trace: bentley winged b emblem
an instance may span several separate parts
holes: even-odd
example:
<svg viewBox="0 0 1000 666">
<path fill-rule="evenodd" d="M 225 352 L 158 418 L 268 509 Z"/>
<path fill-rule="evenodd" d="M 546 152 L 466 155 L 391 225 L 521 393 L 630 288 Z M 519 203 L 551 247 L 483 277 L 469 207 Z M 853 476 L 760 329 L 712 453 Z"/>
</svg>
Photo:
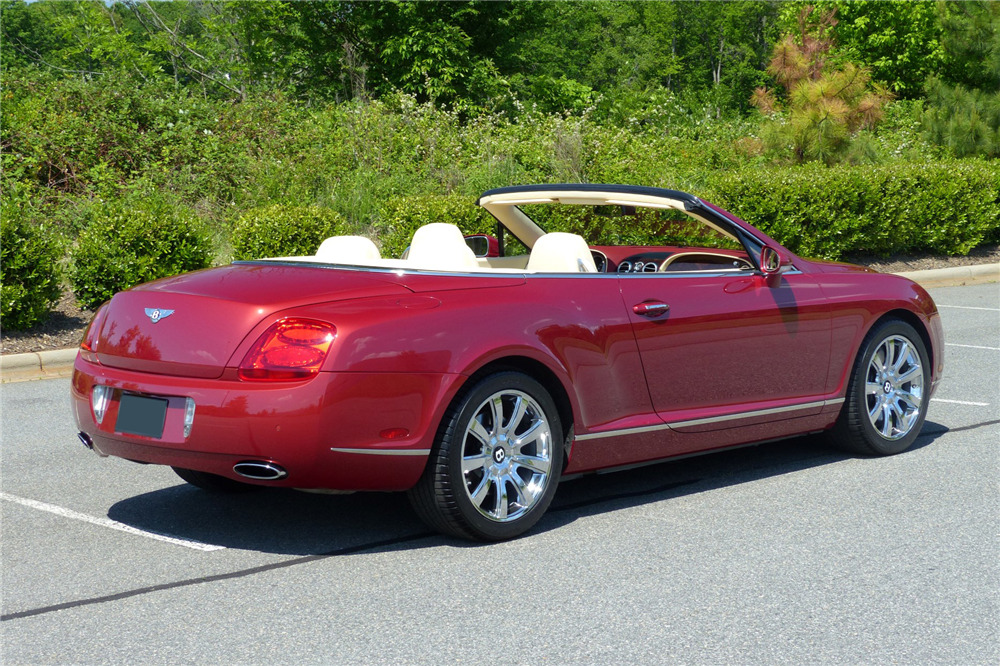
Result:
<svg viewBox="0 0 1000 666">
<path fill-rule="evenodd" d="M 174 310 L 151 308 L 145 308 L 145 313 L 154 324 L 174 313 Z"/>
</svg>

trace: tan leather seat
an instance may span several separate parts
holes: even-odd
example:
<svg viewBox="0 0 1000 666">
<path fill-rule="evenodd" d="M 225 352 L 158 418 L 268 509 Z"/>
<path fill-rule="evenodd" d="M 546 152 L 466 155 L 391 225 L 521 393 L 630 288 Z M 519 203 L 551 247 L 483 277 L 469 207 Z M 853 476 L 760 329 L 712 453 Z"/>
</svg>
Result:
<svg viewBox="0 0 1000 666">
<path fill-rule="evenodd" d="M 463 234 L 456 225 L 447 223 L 432 223 L 420 227 L 414 234 L 406 259 L 408 264 L 415 268 L 444 271 L 477 271 L 481 268 L 473 252 L 465 242 Z"/>
<path fill-rule="evenodd" d="M 332 263 L 355 264 L 366 264 L 380 259 L 380 253 L 374 242 L 364 236 L 336 236 L 325 239 L 315 254 L 318 259 Z"/>
<path fill-rule="evenodd" d="M 590 250 L 585 240 L 580 235 L 560 232 L 553 232 L 541 236 L 532 247 L 526 267 L 528 271 L 551 273 L 564 273 L 597 272 L 597 268 Z"/>
</svg>

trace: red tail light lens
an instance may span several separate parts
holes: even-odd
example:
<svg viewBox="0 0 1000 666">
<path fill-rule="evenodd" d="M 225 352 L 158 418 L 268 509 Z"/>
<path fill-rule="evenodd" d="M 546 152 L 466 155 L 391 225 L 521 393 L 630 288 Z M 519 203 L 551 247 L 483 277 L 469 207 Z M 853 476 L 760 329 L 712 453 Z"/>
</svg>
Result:
<svg viewBox="0 0 1000 666">
<path fill-rule="evenodd" d="M 98 363 L 96 352 L 96 346 L 107 310 L 108 304 L 106 303 L 100 306 L 88 325 L 80 345 L 80 354 L 87 362 Z"/>
<path fill-rule="evenodd" d="M 238 370 L 239 379 L 251 381 L 291 381 L 307 379 L 316 375 L 325 360 L 336 334 L 335 327 L 327 323 L 313 320 L 289 318 L 278 321 L 265 331 L 245 356 Z"/>
</svg>

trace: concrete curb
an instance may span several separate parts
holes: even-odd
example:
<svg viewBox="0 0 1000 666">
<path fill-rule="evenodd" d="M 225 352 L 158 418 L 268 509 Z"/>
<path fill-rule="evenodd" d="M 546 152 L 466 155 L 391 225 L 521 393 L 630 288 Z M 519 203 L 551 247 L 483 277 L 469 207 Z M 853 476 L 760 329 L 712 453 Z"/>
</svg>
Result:
<svg viewBox="0 0 1000 666">
<path fill-rule="evenodd" d="M 49 378 L 70 376 L 77 352 L 77 348 L 6 355 L 0 355 L 0 380 L 4 383 Z"/>
<path fill-rule="evenodd" d="M 0 382 L 4 383 L 40 379 L 70 376 L 77 353 L 77 348 L 7 355 L 0 355 Z M 996 282 L 1000 282 L 1000 263 L 992 264 L 963 266 L 898 273 L 926 288 L 931 287 L 956 286 Z"/>
<path fill-rule="evenodd" d="M 899 273 L 901 276 L 909 278 L 924 287 L 933 287 L 956 286 L 996 282 L 1000 281 L 1000 263 L 964 266 Z"/>
</svg>

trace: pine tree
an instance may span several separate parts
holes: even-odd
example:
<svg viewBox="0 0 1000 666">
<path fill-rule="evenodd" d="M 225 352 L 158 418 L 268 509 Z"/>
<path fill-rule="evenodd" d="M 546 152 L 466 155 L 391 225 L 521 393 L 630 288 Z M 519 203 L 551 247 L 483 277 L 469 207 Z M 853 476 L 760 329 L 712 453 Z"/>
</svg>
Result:
<svg viewBox="0 0 1000 666">
<path fill-rule="evenodd" d="M 835 10 L 818 12 L 808 5 L 799 12 L 797 34 L 787 34 L 775 45 L 768 71 L 782 87 L 787 105 L 787 119 L 781 116 L 782 106 L 775 91 L 759 87 L 751 98 L 751 104 L 773 120 L 764 130 L 764 143 L 770 150 L 780 152 L 790 147 L 796 161 L 820 160 L 827 164 L 838 162 L 858 152 L 854 140 L 860 130 L 873 128 L 882 117 L 884 106 L 892 97 L 882 85 L 872 83 L 869 70 L 836 58 L 832 29 L 836 25 Z"/>
<path fill-rule="evenodd" d="M 1000 2 L 969 2 L 965 3 L 940 3 L 938 17 L 943 30 L 947 64 L 941 76 L 930 77 L 925 86 L 928 104 L 923 117 L 923 125 L 928 139 L 951 150 L 958 157 L 979 155 L 991 158 L 1000 157 Z"/>
</svg>

